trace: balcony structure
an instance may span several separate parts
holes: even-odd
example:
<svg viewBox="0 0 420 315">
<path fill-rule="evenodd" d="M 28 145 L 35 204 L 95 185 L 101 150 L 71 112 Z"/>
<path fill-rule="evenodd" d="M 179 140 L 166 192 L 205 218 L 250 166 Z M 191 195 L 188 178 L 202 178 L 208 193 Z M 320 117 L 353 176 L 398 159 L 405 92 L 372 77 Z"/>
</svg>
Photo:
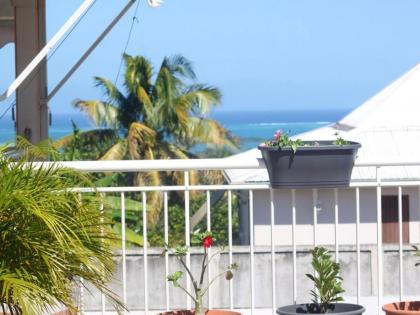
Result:
<svg viewBox="0 0 420 315">
<path fill-rule="evenodd" d="M 304 273 L 311 272 L 309 250 L 319 244 L 326 245 L 334 254 L 335 260 L 342 264 L 346 301 L 356 302 L 365 306 L 368 314 L 381 314 L 380 308 L 385 302 L 409 299 L 419 293 L 417 287 L 420 277 L 415 265 L 416 260 L 415 253 L 411 245 L 419 243 L 420 180 L 392 181 L 380 178 L 381 170 L 396 167 L 419 167 L 420 161 L 356 162 L 356 167 L 366 167 L 375 169 L 378 176 L 370 181 L 352 181 L 349 188 L 313 189 L 308 191 L 297 189 L 271 189 L 268 183 L 205 185 L 189 185 L 189 172 L 201 170 L 221 170 L 248 169 L 252 171 L 264 168 L 264 164 L 260 159 L 228 158 L 191 160 L 63 162 L 62 165 L 90 172 L 124 172 L 175 171 L 183 173 L 185 181 L 183 186 L 136 187 L 98 187 L 99 193 L 121 197 L 121 222 L 125 227 L 126 213 L 125 208 L 127 196 L 135 191 L 141 195 L 143 206 L 141 213 L 144 222 L 141 233 L 144 241 L 144 248 L 127 248 L 123 231 L 121 249 L 116 251 L 118 268 L 112 288 L 119 293 L 130 309 L 130 314 L 155 314 L 162 310 L 186 308 L 191 307 L 191 303 L 184 294 L 171 287 L 165 279 L 168 274 L 180 269 L 169 254 L 162 255 L 162 248 L 148 247 L 147 200 L 149 193 L 156 191 L 163 196 L 163 236 L 166 243 L 171 239 L 168 210 L 170 206 L 168 194 L 174 191 L 180 192 L 184 197 L 184 216 L 185 244 L 190 245 L 192 229 L 190 220 L 193 212 L 190 195 L 194 192 L 203 192 L 206 197 L 204 221 L 209 231 L 212 227 L 211 195 L 223 190 L 227 196 L 226 227 L 228 239 L 226 250 L 220 259 L 212 263 L 209 273 L 214 275 L 220 267 L 236 261 L 240 267 L 232 282 L 217 281 L 210 291 L 206 302 L 209 307 L 239 310 L 245 314 L 274 314 L 277 307 L 286 304 L 308 302 L 311 286 Z M 103 314 L 111 312 L 105 300 L 99 295 L 81 290 L 80 294 L 83 311 L 87 314 Z M 233 240 L 232 215 L 238 212 L 240 225 L 239 239 Z M 200 256 L 199 250 L 193 250 L 186 260 L 193 268 L 198 267 Z M 234 195 L 247 196 L 248 202 L 238 209 L 231 203 Z M 321 201 L 321 211 L 318 197 L 329 195 L 334 196 L 327 201 Z M 255 198 L 262 195 L 265 203 L 257 204 Z M 89 193 L 93 189 L 77 188 L 80 193 Z M 386 201 L 391 191 L 396 202 Z M 314 196 L 311 203 L 307 204 L 305 195 Z M 386 238 L 385 231 L 392 231 L 392 240 Z M 384 213 L 393 213 L 392 218 L 385 219 Z M 409 217 L 404 216 L 409 200 Z"/>
</svg>

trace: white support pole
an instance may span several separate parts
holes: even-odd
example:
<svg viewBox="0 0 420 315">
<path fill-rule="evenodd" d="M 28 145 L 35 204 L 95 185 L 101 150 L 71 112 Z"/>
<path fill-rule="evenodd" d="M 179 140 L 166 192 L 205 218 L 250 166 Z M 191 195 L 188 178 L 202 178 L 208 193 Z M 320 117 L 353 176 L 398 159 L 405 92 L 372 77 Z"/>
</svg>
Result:
<svg viewBox="0 0 420 315">
<path fill-rule="evenodd" d="M 120 12 L 111 22 L 107 27 L 98 37 L 95 41 L 86 51 L 55 87 L 47 97 L 47 102 L 49 102 L 56 94 L 68 80 L 77 70 L 90 55 L 108 34 L 121 19 L 129 10 L 136 0 L 130 0 L 126 5 Z"/>
<path fill-rule="evenodd" d="M 96 0 L 85 0 L 82 4 L 73 14 L 59 30 L 43 48 L 32 60 L 18 76 L 4 93 L 0 95 L 0 102 L 5 100 L 12 95 L 23 82 L 23 81 L 29 77 L 37 67 L 44 59 L 48 54 L 78 20 L 92 5 Z"/>
</svg>

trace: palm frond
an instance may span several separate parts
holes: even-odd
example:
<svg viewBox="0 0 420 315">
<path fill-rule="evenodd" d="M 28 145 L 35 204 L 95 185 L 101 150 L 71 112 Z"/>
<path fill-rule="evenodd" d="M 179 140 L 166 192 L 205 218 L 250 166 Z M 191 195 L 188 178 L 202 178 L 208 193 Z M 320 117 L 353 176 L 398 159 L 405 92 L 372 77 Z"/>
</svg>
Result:
<svg viewBox="0 0 420 315">
<path fill-rule="evenodd" d="M 95 85 L 104 89 L 104 91 L 108 98 L 109 102 L 110 103 L 114 105 L 115 107 L 119 107 L 121 103 L 124 103 L 125 99 L 124 95 L 119 91 L 119 90 L 111 81 L 101 77 L 95 76 L 94 79 Z"/>
<path fill-rule="evenodd" d="M 83 100 L 74 100 L 73 106 L 85 113 L 94 124 L 99 127 L 111 128 L 114 129 L 118 127 L 118 122 L 117 118 L 118 114 L 118 109 L 111 104 L 96 100 L 87 101 Z"/>
<path fill-rule="evenodd" d="M 147 92 L 151 86 L 151 82 L 153 74 L 153 68 L 149 60 L 142 56 L 136 56 L 134 57 L 127 54 L 123 56 L 126 68 L 124 78 L 124 85 L 127 91 L 132 94 L 136 94 L 138 88 L 143 87 Z"/>
<path fill-rule="evenodd" d="M 212 108 L 219 105 L 221 101 L 222 95 L 219 89 L 211 86 L 207 86 L 202 84 L 195 84 L 186 88 L 184 92 L 179 97 L 183 101 L 189 103 L 189 107 L 194 114 L 199 115 L 205 115 L 209 113 Z"/>
<path fill-rule="evenodd" d="M 177 76 L 185 78 L 194 80 L 196 79 L 196 75 L 193 68 L 192 62 L 183 56 L 178 54 L 169 57 L 165 57 L 162 63 L 161 68 L 167 68 L 173 76 Z"/>
<path fill-rule="evenodd" d="M 217 147 L 226 147 L 234 151 L 238 149 L 238 139 L 232 135 L 232 134 L 216 121 L 211 119 L 202 118 L 194 117 L 188 117 L 188 129 L 184 135 L 181 135 L 181 140 L 183 137 L 185 141 L 190 141 L 189 143 L 190 145 L 201 144 L 213 145 Z"/>
<path fill-rule="evenodd" d="M 56 160 L 59 156 L 59 152 L 57 151 L 55 146 L 51 139 L 47 139 L 42 141 L 36 144 L 33 144 L 26 139 L 26 138 L 21 136 L 17 136 L 16 143 L 16 149 L 18 154 L 23 158 L 34 161 L 35 160 Z"/>
<path fill-rule="evenodd" d="M 63 148 L 69 146 L 77 138 L 83 141 L 88 142 L 98 143 L 99 142 L 103 142 L 107 140 L 111 140 L 117 137 L 117 131 L 113 129 L 91 129 L 93 130 L 83 131 L 79 132 L 77 135 L 73 134 L 63 137 L 57 140 L 52 143 L 53 147 L 57 149 Z"/>
<path fill-rule="evenodd" d="M 124 140 L 119 141 L 110 148 L 100 159 L 101 160 L 123 160 L 127 153 L 127 142 L 124 138 Z"/>
<path fill-rule="evenodd" d="M 141 159 L 141 155 L 144 151 L 146 147 L 153 146 L 155 142 L 154 139 L 156 137 L 156 133 L 154 130 L 143 124 L 135 122 L 131 124 L 128 135 L 127 139 L 128 143 L 128 150 L 130 155 L 132 159 Z"/>
</svg>

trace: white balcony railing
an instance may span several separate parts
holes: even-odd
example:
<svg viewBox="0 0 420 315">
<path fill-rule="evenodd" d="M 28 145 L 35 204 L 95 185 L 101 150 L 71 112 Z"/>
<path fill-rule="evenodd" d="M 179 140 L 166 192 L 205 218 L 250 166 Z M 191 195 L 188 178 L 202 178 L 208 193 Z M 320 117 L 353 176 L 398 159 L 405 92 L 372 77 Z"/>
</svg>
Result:
<svg viewBox="0 0 420 315">
<path fill-rule="evenodd" d="M 216 191 L 227 191 L 227 231 L 228 241 L 226 254 L 220 259 L 229 263 L 240 258 L 243 264 L 232 282 L 216 284 L 216 288 L 210 290 L 207 299 L 208 307 L 233 309 L 252 314 L 275 314 L 276 308 L 284 304 L 304 302 L 310 299 L 303 274 L 309 270 L 308 249 L 320 243 L 331 247 L 337 261 L 344 262 L 344 273 L 352 284 L 344 283 L 348 292 L 345 296 L 347 300 L 364 305 L 367 309 L 367 314 L 382 314 L 380 310 L 383 303 L 393 299 L 402 300 L 416 294 L 415 287 L 420 279 L 414 271 L 414 255 L 411 247 L 404 243 L 405 223 L 409 228 L 409 243 L 420 243 L 420 181 L 403 179 L 387 181 L 380 178 L 380 169 L 384 167 L 419 166 L 420 161 L 392 161 L 377 163 L 373 161 L 357 162 L 357 167 L 373 167 L 377 173 L 376 180 L 352 182 L 349 188 L 315 189 L 308 190 L 290 189 L 274 190 L 266 183 L 207 185 L 189 185 L 189 171 L 198 170 L 255 169 L 265 167 L 263 161 L 256 159 L 202 159 L 198 160 L 117 161 L 61 162 L 63 166 L 90 172 L 126 172 L 175 171 L 184 172 L 184 186 L 134 187 L 101 187 L 96 190 L 104 194 L 117 193 L 121 199 L 121 222 L 124 227 L 126 219 L 125 202 L 127 193 L 137 192 L 141 194 L 143 206 L 142 213 L 143 222 L 142 231 L 144 247 L 138 250 L 126 249 L 124 228 L 122 232 L 122 248 L 116 258 L 119 262 L 119 272 L 116 276 L 121 281 L 113 285 L 130 308 L 130 314 L 146 314 L 176 308 L 191 308 L 191 302 L 169 287 L 166 278 L 173 266 L 172 258 L 167 254 L 160 256 L 161 249 L 148 248 L 147 203 L 147 193 L 158 190 L 163 196 L 163 226 L 165 243 L 170 239 L 168 212 L 168 193 L 174 191 L 184 192 L 185 244 L 190 246 L 190 211 L 190 191 L 204 191 L 206 198 L 206 228 L 211 231 L 212 213 L 210 195 Z M 382 244 L 382 195 L 395 195 L 398 201 L 398 239 L 395 245 Z M 245 226 L 240 227 L 242 234 L 248 234 L 243 245 L 233 245 L 232 226 L 232 195 L 240 191 L 247 200 L 247 213 L 241 212 Z M 91 301 L 81 308 L 87 313 L 96 311 L 105 314 L 107 307 L 105 300 L 95 302 L 96 296 L 88 298 L 82 290 L 82 302 Z M 409 199 L 409 223 L 403 221 L 403 198 L 407 194 Z M 319 214 L 319 199 L 325 196 L 327 212 Z M 189 266 L 198 254 L 194 251 L 186 258 Z M 310 211 L 306 200 L 308 194 L 312 196 Z M 91 189 L 77 189 L 81 193 L 88 193 Z M 208 270 L 211 274 L 218 265 L 214 265 Z M 384 261 L 386 272 L 395 272 L 391 275 L 384 272 Z"/>
</svg>

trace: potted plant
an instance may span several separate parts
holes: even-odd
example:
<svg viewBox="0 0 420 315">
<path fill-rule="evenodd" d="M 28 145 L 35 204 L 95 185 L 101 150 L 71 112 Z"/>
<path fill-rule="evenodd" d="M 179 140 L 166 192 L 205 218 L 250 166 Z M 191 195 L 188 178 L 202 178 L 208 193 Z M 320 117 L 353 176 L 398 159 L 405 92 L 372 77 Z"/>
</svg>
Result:
<svg viewBox="0 0 420 315">
<path fill-rule="evenodd" d="M 314 270 L 314 274 L 305 274 L 314 284 L 314 289 L 310 291 L 313 298 L 312 303 L 292 305 L 281 307 L 276 311 L 280 315 L 307 314 L 335 314 L 356 315 L 363 314 L 365 310 L 364 307 L 356 304 L 340 303 L 343 299 L 341 295 L 344 291 L 342 287 L 342 279 L 339 275 L 340 271 L 340 265 L 332 260 L 331 256 L 326 248 L 320 247 L 316 247 L 311 251 L 312 257 L 312 266 Z"/>
<path fill-rule="evenodd" d="M 350 181 L 352 170 L 358 149 L 362 146 L 359 143 L 347 141 L 336 134 L 336 139 L 332 141 L 303 141 L 299 139 L 294 140 L 290 138 L 288 134 L 278 130 L 275 134 L 273 140 L 267 141 L 257 147 L 261 152 L 266 165 L 269 176 L 271 187 L 276 188 L 335 187 L 343 187 L 348 186 Z"/>
<path fill-rule="evenodd" d="M 73 297 L 75 286 L 82 285 L 80 281 L 82 278 L 107 296 L 109 302 L 114 305 L 118 313 L 122 313 L 124 307 L 116 295 L 107 288 L 107 282 L 111 280 L 114 268 L 113 251 L 109 242 L 114 236 L 109 230 L 102 213 L 98 211 L 101 200 L 99 194 L 95 193 L 83 198 L 69 188 L 76 187 L 91 187 L 91 182 L 87 176 L 79 172 L 59 167 L 55 164 L 45 164 L 29 161 L 12 159 L 5 153 L 5 149 L 0 149 L 0 314 L 23 315 L 31 315 L 50 314 L 60 309 L 68 309 L 57 314 L 76 314 L 78 310 Z"/>
<path fill-rule="evenodd" d="M 177 258 L 184 268 L 193 287 L 193 293 L 186 290 L 179 282 L 183 275 L 183 271 L 177 271 L 167 277 L 167 280 L 172 283 L 175 287 L 179 288 L 187 294 L 191 298 L 194 303 L 194 310 L 189 310 L 173 311 L 161 313 L 160 315 L 205 315 L 240 315 L 240 313 L 231 311 L 219 310 L 208 310 L 204 308 L 203 302 L 203 298 L 215 280 L 224 276 L 229 282 L 233 277 L 233 271 L 237 269 L 238 265 L 234 263 L 230 265 L 222 272 L 217 275 L 206 283 L 204 282 L 205 272 L 212 259 L 224 251 L 223 247 L 209 257 L 208 249 L 212 246 L 215 240 L 211 232 L 198 232 L 193 234 L 192 240 L 192 244 L 201 246 L 203 249 L 203 257 L 201 270 L 197 281 L 193 274 L 193 273 L 186 263 L 184 259 L 188 252 L 189 248 L 186 246 L 177 246 L 174 250 L 170 250 L 167 245 L 165 250 Z"/>
<path fill-rule="evenodd" d="M 420 315 L 420 301 L 403 301 L 399 302 L 395 302 L 387 304 L 385 304 L 382 308 L 386 315 Z M 416 256 L 420 256 L 420 252 L 417 246 L 413 246 L 413 247 L 416 252 Z M 415 264 L 416 267 L 420 265 L 420 261 Z"/>
</svg>

